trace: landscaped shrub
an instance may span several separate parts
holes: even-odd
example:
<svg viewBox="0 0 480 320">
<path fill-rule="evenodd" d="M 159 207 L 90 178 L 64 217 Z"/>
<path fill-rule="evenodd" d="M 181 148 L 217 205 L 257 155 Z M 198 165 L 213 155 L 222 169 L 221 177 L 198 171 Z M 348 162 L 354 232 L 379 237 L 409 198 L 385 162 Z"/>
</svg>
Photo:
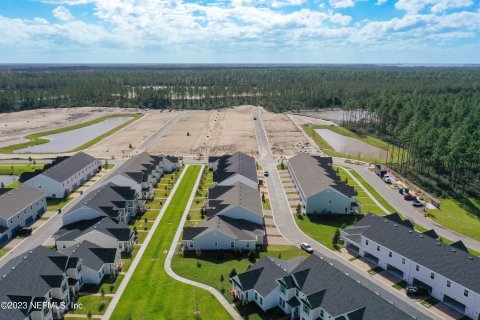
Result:
<svg viewBox="0 0 480 320">
<path fill-rule="evenodd" d="M 250 262 L 255 263 L 256 259 L 256 254 L 254 250 L 251 250 L 248 254 L 248 258 Z"/>
</svg>

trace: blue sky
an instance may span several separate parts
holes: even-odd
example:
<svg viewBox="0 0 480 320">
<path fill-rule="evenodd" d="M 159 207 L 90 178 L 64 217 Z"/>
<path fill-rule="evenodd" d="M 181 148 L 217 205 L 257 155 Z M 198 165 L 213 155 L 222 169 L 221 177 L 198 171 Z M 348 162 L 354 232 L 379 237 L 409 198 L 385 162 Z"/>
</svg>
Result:
<svg viewBox="0 0 480 320">
<path fill-rule="evenodd" d="M 0 63 L 244 63 L 480 63 L 480 0 L 199 0 L 0 0 Z"/>
</svg>

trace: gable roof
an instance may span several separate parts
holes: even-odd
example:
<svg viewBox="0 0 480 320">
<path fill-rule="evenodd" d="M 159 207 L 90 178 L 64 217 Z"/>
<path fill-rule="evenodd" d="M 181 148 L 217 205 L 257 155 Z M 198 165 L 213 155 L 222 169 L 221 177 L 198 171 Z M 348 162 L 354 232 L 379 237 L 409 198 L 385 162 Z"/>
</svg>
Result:
<svg viewBox="0 0 480 320">
<path fill-rule="evenodd" d="M 110 182 L 110 183 L 103 185 L 86 195 L 69 210 L 66 215 L 75 211 L 76 210 L 85 206 L 104 213 L 112 217 L 118 217 L 118 209 L 124 208 L 126 205 L 126 201 L 135 200 L 135 190 L 128 187 L 122 187 Z"/>
<path fill-rule="evenodd" d="M 478 277 L 478 270 L 480 270 L 480 259 L 459 248 L 462 245 L 458 243 L 453 246 L 447 245 L 429 236 L 425 235 L 407 227 L 403 224 L 393 223 L 388 219 L 371 214 L 368 214 L 353 228 L 364 227 L 359 234 L 419 264 L 459 284 L 476 292 L 480 293 L 480 277 Z"/>
<path fill-rule="evenodd" d="M 355 196 L 355 192 L 354 188 L 341 181 L 339 177 L 331 166 L 332 162 L 332 158 L 326 157 L 312 156 L 303 152 L 296 155 L 288 160 L 289 166 L 288 165 L 289 170 L 292 170 L 298 182 L 306 197 L 314 195 L 328 188 L 331 188 L 349 197 Z"/>
<path fill-rule="evenodd" d="M 143 152 L 129 159 L 124 163 L 116 170 L 115 174 L 124 176 L 138 183 L 145 182 L 154 170 L 156 166 L 160 164 L 162 157 L 156 156 L 151 155 L 146 152 Z"/>
<path fill-rule="evenodd" d="M 258 216 L 263 217 L 263 213 L 260 194 L 258 190 L 251 187 L 240 182 L 235 183 L 235 184 L 227 186 L 222 186 L 218 185 L 208 190 L 208 200 L 209 206 L 207 209 L 207 216 L 211 217 L 221 212 L 240 205 Z"/>
<path fill-rule="evenodd" d="M 18 188 L 14 189 L 4 188 L 0 189 L 0 217 L 1 217 L 7 220 L 18 213 L 31 205 L 40 199 L 45 197 L 44 193 L 34 188 L 24 184 L 21 184 Z"/>
<path fill-rule="evenodd" d="M 77 173 L 81 171 L 81 170 L 97 160 L 97 159 L 83 152 L 79 152 L 74 155 L 69 157 L 53 166 L 40 173 L 58 182 L 63 182 Z"/>
<path fill-rule="evenodd" d="M 295 280 L 298 287 L 306 296 L 305 302 L 313 309 L 321 307 L 334 317 L 344 314 L 354 314 L 359 310 L 363 310 L 363 319 L 376 320 L 387 320 L 410 319 L 411 317 L 395 307 L 375 294 L 343 273 L 314 253 L 307 258 L 294 269 L 290 273 Z"/>
<path fill-rule="evenodd" d="M 210 157 L 208 162 L 215 162 L 217 165 L 213 175 L 213 182 L 220 183 L 236 174 L 242 175 L 248 179 L 258 183 L 256 163 L 255 159 L 242 152 L 237 152 L 232 155 L 227 155 L 220 157 Z"/>
<path fill-rule="evenodd" d="M 234 219 L 222 216 L 215 216 L 215 217 L 199 223 L 194 227 L 185 227 L 182 240 L 193 240 L 206 234 L 214 231 L 218 231 L 225 234 L 234 239 L 241 240 L 256 240 L 259 238 L 264 236 L 264 231 L 261 225 L 242 219 Z"/>
<path fill-rule="evenodd" d="M 122 223 L 118 223 L 109 217 L 101 217 L 89 220 L 82 220 L 69 224 L 65 225 L 53 235 L 56 241 L 72 241 L 95 230 L 96 231 L 103 233 L 120 241 L 126 241 L 130 240 L 130 236 L 133 231 L 129 227 L 127 224 Z"/>
<path fill-rule="evenodd" d="M 94 270 L 100 270 L 104 264 L 109 264 L 114 263 L 117 255 L 118 248 L 104 248 L 85 240 L 80 244 L 64 249 L 64 252 L 71 257 L 77 258 L 81 258 L 84 265 Z"/>
<path fill-rule="evenodd" d="M 231 279 L 241 286 L 242 290 L 245 291 L 253 289 L 264 297 L 277 287 L 277 280 L 288 275 L 288 272 L 295 268 L 299 264 L 303 261 L 303 257 L 292 259 L 287 261 L 269 257 L 264 257 L 259 260 L 245 272 L 237 275 Z"/>
</svg>

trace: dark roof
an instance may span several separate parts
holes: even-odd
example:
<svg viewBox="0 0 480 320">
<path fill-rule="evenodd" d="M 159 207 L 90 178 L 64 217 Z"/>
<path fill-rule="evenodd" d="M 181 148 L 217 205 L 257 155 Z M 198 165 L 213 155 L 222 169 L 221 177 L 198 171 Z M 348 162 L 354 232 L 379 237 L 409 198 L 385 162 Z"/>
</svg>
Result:
<svg viewBox="0 0 480 320">
<path fill-rule="evenodd" d="M 235 154 L 231 155 L 222 156 L 222 157 L 209 158 L 209 161 L 216 162 L 217 166 L 213 174 L 213 182 L 220 183 L 234 175 L 237 174 L 241 175 L 257 183 L 258 183 L 256 162 L 254 158 L 247 155 L 247 154 L 240 152 L 236 152 Z"/>
<path fill-rule="evenodd" d="M 69 157 L 53 166 L 44 170 L 43 170 L 42 174 L 58 182 L 63 182 L 74 175 L 79 172 L 84 168 L 97 160 L 93 157 L 83 152 L 79 152 L 72 156 Z"/>
<path fill-rule="evenodd" d="M 24 184 L 21 184 L 18 188 L 14 189 L 9 189 L 5 188 L 0 190 L 1 193 L 0 198 L 0 217 L 1 217 L 7 220 L 18 213 L 31 205 L 40 199 L 45 197 L 44 193 L 34 188 Z"/>
<path fill-rule="evenodd" d="M 164 156 L 162 157 L 173 163 L 178 163 L 179 159 L 178 157 L 172 156 Z"/>
<path fill-rule="evenodd" d="M 340 178 L 331 166 L 332 158 L 326 157 L 312 156 L 306 153 L 299 153 L 288 160 L 289 164 L 289 170 L 292 170 L 297 179 L 298 182 L 306 197 L 314 195 L 328 188 L 331 188 L 349 197 L 355 196 L 355 191 L 353 187 L 340 180 Z"/>
<path fill-rule="evenodd" d="M 117 239 L 119 241 L 129 241 L 132 231 L 127 224 L 117 222 L 108 217 L 101 217 L 89 220 L 82 220 L 69 224 L 65 225 L 54 234 L 55 241 L 72 241 L 86 234 L 95 230 Z"/>
<path fill-rule="evenodd" d="M 67 254 L 71 257 L 80 258 L 82 259 L 82 264 L 94 270 L 100 270 L 104 264 L 109 264 L 114 263 L 117 253 L 118 248 L 104 248 L 85 240 L 80 244 L 63 250 Z"/>
<path fill-rule="evenodd" d="M 310 305 L 312 309 L 321 307 L 334 317 L 347 313 L 352 313 L 360 309 L 364 309 L 363 319 L 376 320 L 388 320 L 411 319 L 409 316 L 355 281 L 315 254 L 312 254 L 294 269 L 290 273 L 293 277 L 299 288 L 306 296 L 305 302 Z"/>
<path fill-rule="evenodd" d="M 216 216 L 208 220 L 199 223 L 194 227 L 184 227 L 183 240 L 192 240 L 206 234 L 214 231 L 218 231 L 238 240 L 256 240 L 259 238 L 264 236 L 263 226 L 243 219 L 237 219 L 221 216 Z"/>
<path fill-rule="evenodd" d="M 234 184 L 226 186 L 218 185 L 208 190 L 208 203 L 207 216 L 211 217 L 221 212 L 237 206 L 241 206 L 255 214 L 263 218 L 263 213 L 260 193 L 258 190 L 242 183 L 238 182 Z"/>
<path fill-rule="evenodd" d="M 292 259 L 287 261 L 269 257 L 264 257 L 259 260 L 245 272 L 237 275 L 231 279 L 240 285 L 243 291 L 254 289 L 257 292 L 264 297 L 277 287 L 277 280 L 288 275 L 288 272 L 295 268 L 299 264 L 303 261 L 303 257 Z"/>
<path fill-rule="evenodd" d="M 69 257 L 65 255 L 42 246 L 38 246 L 30 251 L 16 257 L 12 259 L 0 269 L 0 295 L 36 297 L 44 297 L 52 287 L 58 287 L 68 266 Z"/>
<path fill-rule="evenodd" d="M 161 157 L 151 155 L 146 152 L 143 152 L 128 160 L 124 163 L 116 170 L 115 175 L 122 175 L 139 183 L 143 182 L 148 180 L 148 178 L 152 173 L 157 165 L 159 165 L 161 161 Z"/>
<path fill-rule="evenodd" d="M 480 292 L 480 277 L 478 277 L 478 270 L 480 270 L 480 259 L 471 255 L 465 251 L 454 246 L 445 245 L 429 236 L 426 236 L 401 224 L 393 223 L 387 219 L 371 214 L 364 218 L 353 228 L 364 227 L 359 234 L 425 267 L 459 284 L 476 292 Z"/>
<path fill-rule="evenodd" d="M 118 216 L 118 209 L 124 209 L 127 205 L 126 201 L 130 201 L 135 199 L 135 190 L 128 187 L 119 186 L 113 183 L 108 183 L 92 191 L 86 195 L 69 210 L 66 215 L 76 210 L 85 206 L 104 213 L 114 218 Z"/>
<path fill-rule="evenodd" d="M 434 239 L 438 239 L 439 237 L 440 236 L 436 233 L 434 229 L 430 229 L 432 230 L 428 230 L 424 232 L 423 233 L 423 234 L 430 237 Z"/>
<path fill-rule="evenodd" d="M 461 240 L 458 241 L 450 244 L 450 246 L 458 249 L 468 253 L 468 249 L 465 245 Z"/>
</svg>

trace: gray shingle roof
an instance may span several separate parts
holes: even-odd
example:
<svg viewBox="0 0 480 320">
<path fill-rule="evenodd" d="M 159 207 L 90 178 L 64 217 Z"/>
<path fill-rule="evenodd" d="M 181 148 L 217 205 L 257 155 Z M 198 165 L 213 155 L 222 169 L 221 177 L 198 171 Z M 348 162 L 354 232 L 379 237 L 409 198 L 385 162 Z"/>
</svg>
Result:
<svg viewBox="0 0 480 320">
<path fill-rule="evenodd" d="M 429 236 L 425 236 L 407 227 L 402 224 L 398 224 L 388 219 L 371 214 L 369 214 L 358 223 L 355 228 L 361 226 L 368 227 L 361 231 L 362 236 L 371 240 L 433 271 L 459 284 L 476 292 L 480 293 L 480 277 L 477 276 L 480 269 L 480 259 L 460 249 L 442 243 Z"/>
<path fill-rule="evenodd" d="M 354 188 L 341 181 L 331 166 L 332 158 L 326 157 L 311 156 L 305 153 L 299 153 L 288 160 L 289 165 L 288 168 L 293 171 L 298 181 L 298 182 L 306 197 L 314 195 L 328 188 L 331 188 L 349 197 L 355 196 L 355 192 Z"/>
<path fill-rule="evenodd" d="M 194 227 L 185 227 L 182 240 L 192 240 L 209 232 L 218 231 L 238 240 L 256 240 L 263 237 L 265 233 L 261 225 L 241 219 L 234 219 L 222 216 L 216 216 L 208 220 L 199 223 Z"/>
<path fill-rule="evenodd" d="M 99 270 L 105 264 L 114 263 L 118 248 L 104 248 L 85 240 L 81 244 L 64 249 L 65 254 L 69 255 L 70 257 L 81 258 L 84 265 L 94 270 Z"/>
<path fill-rule="evenodd" d="M 147 181 L 148 177 L 152 172 L 156 166 L 160 163 L 162 158 L 157 156 L 153 156 L 145 152 L 143 152 L 128 160 L 119 167 L 115 173 L 118 175 L 122 175 L 139 183 Z"/>
<path fill-rule="evenodd" d="M 14 189 L 0 189 L 0 217 L 6 219 L 10 219 L 12 216 L 46 196 L 44 193 L 36 189 L 22 183 L 18 188 Z"/>
<path fill-rule="evenodd" d="M 216 170 L 214 171 L 213 178 L 214 182 L 220 183 L 234 175 L 239 174 L 257 183 L 258 183 L 256 164 L 255 159 L 242 152 L 237 152 L 232 155 L 228 155 L 220 157 L 213 157 L 209 158 L 209 162 L 215 162 L 218 164 Z"/>
<path fill-rule="evenodd" d="M 242 287 L 243 291 L 254 289 L 261 295 L 264 297 L 270 293 L 273 289 L 277 287 L 277 280 L 287 276 L 289 272 L 297 266 L 303 261 L 303 257 L 292 259 L 287 261 L 269 257 L 263 257 L 254 264 L 249 270 L 234 277 L 231 279 Z"/>
<path fill-rule="evenodd" d="M 258 190 L 239 182 L 238 182 L 230 186 L 219 186 L 209 189 L 208 196 L 209 207 L 207 210 L 207 216 L 211 217 L 223 211 L 236 206 L 241 206 L 247 209 L 257 215 L 263 218 L 263 213 L 260 194 Z"/>
<path fill-rule="evenodd" d="M 42 174 L 54 180 L 59 182 L 63 182 L 80 171 L 80 170 L 84 168 L 96 160 L 95 158 L 83 152 L 79 152 L 74 155 L 43 171 Z"/>
<path fill-rule="evenodd" d="M 55 241 L 72 241 L 86 234 L 95 230 L 117 239 L 119 241 L 128 241 L 133 231 L 129 227 L 127 224 L 117 222 L 108 217 L 101 217 L 96 219 L 86 220 L 82 220 L 69 224 L 65 225 L 54 234 Z"/>
<path fill-rule="evenodd" d="M 364 308 L 363 319 L 376 320 L 391 320 L 410 319 L 412 318 L 355 281 L 315 254 L 312 254 L 300 264 L 290 273 L 294 278 L 300 289 L 307 297 L 306 301 L 313 309 L 321 307 L 334 317 L 340 316 L 345 313 L 351 313 Z"/>
<path fill-rule="evenodd" d="M 135 191 L 128 187 L 119 186 L 113 183 L 107 183 L 109 184 L 103 185 L 86 195 L 70 209 L 66 215 L 82 207 L 86 206 L 95 210 L 106 213 L 108 215 L 115 218 L 118 214 L 117 210 L 122 209 L 126 207 L 126 201 L 134 200 L 135 196 Z"/>
</svg>

